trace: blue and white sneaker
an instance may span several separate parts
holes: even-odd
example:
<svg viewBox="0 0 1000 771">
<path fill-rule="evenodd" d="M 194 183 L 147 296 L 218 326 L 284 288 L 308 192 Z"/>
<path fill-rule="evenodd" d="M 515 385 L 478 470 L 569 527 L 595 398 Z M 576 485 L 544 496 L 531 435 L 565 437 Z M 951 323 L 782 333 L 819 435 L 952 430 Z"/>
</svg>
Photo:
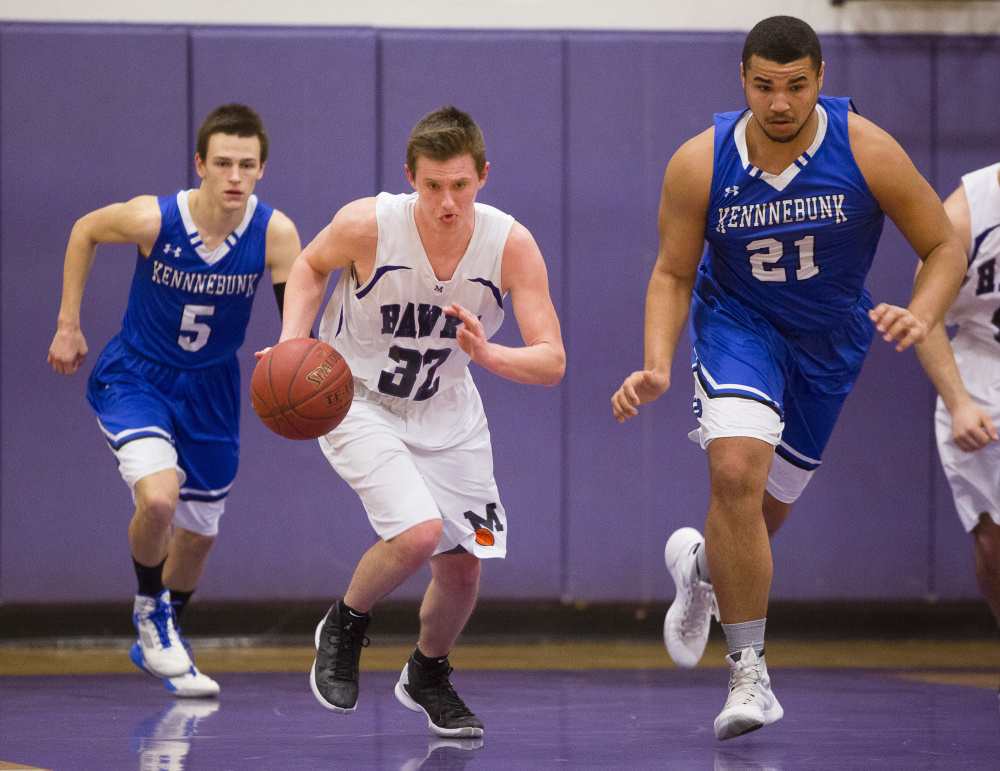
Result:
<svg viewBox="0 0 1000 771">
<path fill-rule="evenodd" d="M 159 678 L 178 677 L 189 673 L 193 663 L 181 640 L 176 624 L 174 610 L 170 603 L 169 591 L 165 590 L 155 597 L 137 594 L 134 602 L 133 621 L 138 631 L 138 639 L 130 652 L 130 659 L 140 668 Z"/>
<path fill-rule="evenodd" d="M 193 663 L 188 673 L 177 677 L 165 678 L 164 682 L 167 689 L 173 696 L 180 698 L 210 698 L 218 695 L 220 691 L 220 685 L 211 678 L 200 672 Z"/>
<path fill-rule="evenodd" d="M 179 639 L 191 662 L 189 671 L 179 676 L 163 678 L 165 686 L 172 695 L 179 698 L 210 698 L 219 694 L 220 690 L 219 684 L 211 678 L 198 670 L 194 663 L 194 655 L 190 645 L 186 639 L 178 635 Z M 130 648 L 130 658 L 140 669 L 155 677 L 160 678 L 142 663 L 142 651 L 138 641 Z"/>
</svg>

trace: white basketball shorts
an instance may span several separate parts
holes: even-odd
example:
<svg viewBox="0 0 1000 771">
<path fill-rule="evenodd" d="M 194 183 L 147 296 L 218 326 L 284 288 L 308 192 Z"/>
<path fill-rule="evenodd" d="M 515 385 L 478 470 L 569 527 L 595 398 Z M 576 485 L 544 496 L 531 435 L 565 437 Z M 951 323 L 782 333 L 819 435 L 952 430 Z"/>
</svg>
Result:
<svg viewBox="0 0 1000 771">
<path fill-rule="evenodd" d="M 991 441 L 986 447 L 971 453 L 963 452 L 952 440 L 950 415 L 939 396 L 935 413 L 935 429 L 938 448 L 943 468 L 950 484 L 957 512 L 966 531 L 971 532 L 979 522 L 981 513 L 987 513 L 995 523 L 1000 524 L 1000 444 Z M 955 357 L 964 384 L 972 399 L 989 413 L 995 425 L 1000 427 L 1000 350 L 987 350 L 982 343 L 957 339 L 953 341 Z"/>
<path fill-rule="evenodd" d="M 503 558 L 506 553 L 506 519 L 493 474 L 493 461 L 489 430 L 478 392 L 469 377 L 465 383 L 440 393 L 423 403 L 394 399 L 370 392 L 356 379 L 354 403 L 342 424 L 318 441 L 325 455 L 338 474 L 359 494 L 375 532 L 385 541 L 423 522 L 442 519 L 443 533 L 435 554 L 466 551 L 480 558 Z"/>
<path fill-rule="evenodd" d="M 184 471 L 178 464 L 178 455 L 173 445 L 164 438 L 146 436 L 125 443 L 116 449 L 108 445 L 118 462 L 119 472 L 130 489 L 135 501 L 135 485 L 141 478 L 169 469 L 174 469 L 177 473 L 179 486 L 183 488 L 186 476 Z M 225 509 L 225 498 L 213 500 L 181 499 L 178 503 L 172 524 L 201 535 L 216 536 L 219 530 L 219 520 Z"/>
</svg>

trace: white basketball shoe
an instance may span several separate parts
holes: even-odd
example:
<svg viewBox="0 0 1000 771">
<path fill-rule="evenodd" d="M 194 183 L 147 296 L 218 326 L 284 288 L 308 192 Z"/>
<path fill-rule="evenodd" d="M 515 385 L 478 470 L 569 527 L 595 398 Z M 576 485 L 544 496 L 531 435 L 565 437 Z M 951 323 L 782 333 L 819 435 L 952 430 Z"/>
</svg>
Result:
<svg viewBox="0 0 1000 771">
<path fill-rule="evenodd" d="M 770 682 L 763 654 L 758 657 L 751 647 L 726 656 L 731 669 L 730 688 L 728 697 L 724 708 L 714 721 L 714 729 L 718 740 L 722 741 L 742 735 L 775 722 L 783 716 L 783 709 L 770 688 Z"/>
<path fill-rule="evenodd" d="M 676 596 L 666 615 L 663 633 L 666 646 L 671 659 L 680 667 L 689 668 L 696 666 L 703 654 L 707 643 L 712 615 L 720 619 L 713 586 L 699 578 L 696 565 L 696 553 L 698 548 L 704 548 L 704 539 L 696 529 L 687 527 L 675 531 L 668 540 L 665 549 L 666 565 L 676 586 Z"/>
<path fill-rule="evenodd" d="M 130 653 L 135 664 L 153 675 L 164 678 L 181 676 L 189 672 L 193 664 L 180 638 L 177 627 L 168 589 L 155 597 L 137 594 L 134 603 L 133 621 L 138 633 L 138 640 Z"/>
</svg>

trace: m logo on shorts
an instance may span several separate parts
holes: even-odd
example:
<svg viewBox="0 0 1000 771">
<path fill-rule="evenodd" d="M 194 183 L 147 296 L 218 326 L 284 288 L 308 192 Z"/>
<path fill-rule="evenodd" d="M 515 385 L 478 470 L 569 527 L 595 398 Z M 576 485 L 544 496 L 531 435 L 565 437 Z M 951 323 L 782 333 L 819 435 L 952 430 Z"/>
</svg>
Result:
<svg viewBox="0 0 1000 771">
<path fill-rule="evenodd" d="M 504 528 L 496 514 L 497 504 L 491 503 L 486 505 L 486 517 L 483 518 L 471 511 L 466 511 L 463 515 L 470 523 L 476 533 L 476 540 L 478 544 L 485 546 L 492 546 L 495 541 L 493 533 L 503 531 Z"/>
</svg>

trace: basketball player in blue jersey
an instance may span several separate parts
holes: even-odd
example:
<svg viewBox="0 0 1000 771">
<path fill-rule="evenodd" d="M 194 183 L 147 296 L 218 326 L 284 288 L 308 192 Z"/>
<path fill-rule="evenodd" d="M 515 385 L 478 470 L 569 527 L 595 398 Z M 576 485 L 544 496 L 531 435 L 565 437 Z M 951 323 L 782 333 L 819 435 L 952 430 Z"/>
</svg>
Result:
<svg viewBox="0 0 1000 771">
<path fill-rule="evenodd" d="M 195 163 L 201 186 L 165 197 L 143 196 L 97 209 L 78 220 L 71 233 L 65 259 L 62 299 L 48 361 L 58 373 L 70 375 L 83 364 L 89 348 L 79 325 L 83 292 L 100 243 L 136 243 L 139 249 L 122 331 L 105 346 L 89 377 L 87 397 L 137 506 L 129 527 L 129 541 L 138 584 L 133 616 L 139 638 L 129 653 L 136 666 L 163 680 L 174 696 L 201 697 L 218 694 L 219 684 L 197 670 L 176 621 L 194 592 L 213 542 L 238 465 L 239 371 L 236 352 L 243 342 L 251 308 L 266 266 L 281 308 L 284 283 L 301 246 L 297 232 L 289 218 L 259 201 L 252 191 L 263 173 L 269 147 L 260 117 L 247 106 L 230 103 L 211 112 L 198 130 Z"/>
<path fill-rule="evenodd" d="M 666 560 L 678 592 L 665 621 L 664 635 L 671 658 L 680 666 L 694 667 L 704 651 L 712 613 L 719 615 L 729 645 L 730 694 L 714 725 L 722 741 L 777 721 L 784 713 L 772 691 L 764 659 L 764 628 L 772 570 L 769 536 L 779 528 L 812 475 L 876 331 L 901 351 L 922 340 L 954 299 L 967 266 L 961 245 L 937 196 L 889 134 L 850 110 L 849 100 L 820 96 L 824 72 L 819 40 L 807 23 L 780 15 L 758 23 L 745 39 L 741 72 L 749 110 L 715 115 L 714 126 L 682 145 L 666 168 L 659 212 L 660 250 L 647 292 L 644 369 L 630 374 L 612 398 L 613 414 L 621 423 L 667 390 L 675 347 L 689 313 L 698 428 L 691 436 L 707 450 L 710 470 L 710 501 L 703 538 L 695 528 L 682 528 L 667 541 Z M 881 233 L 884 215 L 889 215 L 923 262 L 908 307 L 873 304 L 864 284 Z"/>
<path fill-rule="evenodd" d="M 318 441 L 333 468 L 359 495 L 379 540 L 364 554 L 345 593 L 316 628 L 317 655 L 310 678 L 312 692 L 323 706 L 342 715 L 355 711 L 359 692 L 359 660 L 372 607 L 424 565 L 430 564 L 431 578 L 420 611 L 420 632 L 415 651 L 404 666 L 394 694 L 409 709 L 426 714 L 431 732 L 446 737 L 482 737 L 483 725 L 451 687 L 448 654 L 475 606 L 482 559 L 506 556 L 507 521 L 494 478 L 490 437 L 482 404 L 467 365 L 471 360 L 496 374 L 519 383 L 555 385 L 565 372 L 565 357 L 560 327 L 549 293 L 545 262 L 530 232 L 510 216 L 475 200 L 489 172 L 481 131 L 470 116 L 454 108 L 443 108 L 424 117 L 414 128 L 407 147 L 406 172 L 415 193 L 361 199 L 345 205 L 296 260 L 287 283 L 282 340 L 309 335 L 332 271 L 343 270 L 321 323 L 319 336 L 343 354 L 355 378 L 354 401 L 344 422 Z M 488 342 L 502 322 L 508 297 L 525 345 L 511 348 Z"/>
</svg>

